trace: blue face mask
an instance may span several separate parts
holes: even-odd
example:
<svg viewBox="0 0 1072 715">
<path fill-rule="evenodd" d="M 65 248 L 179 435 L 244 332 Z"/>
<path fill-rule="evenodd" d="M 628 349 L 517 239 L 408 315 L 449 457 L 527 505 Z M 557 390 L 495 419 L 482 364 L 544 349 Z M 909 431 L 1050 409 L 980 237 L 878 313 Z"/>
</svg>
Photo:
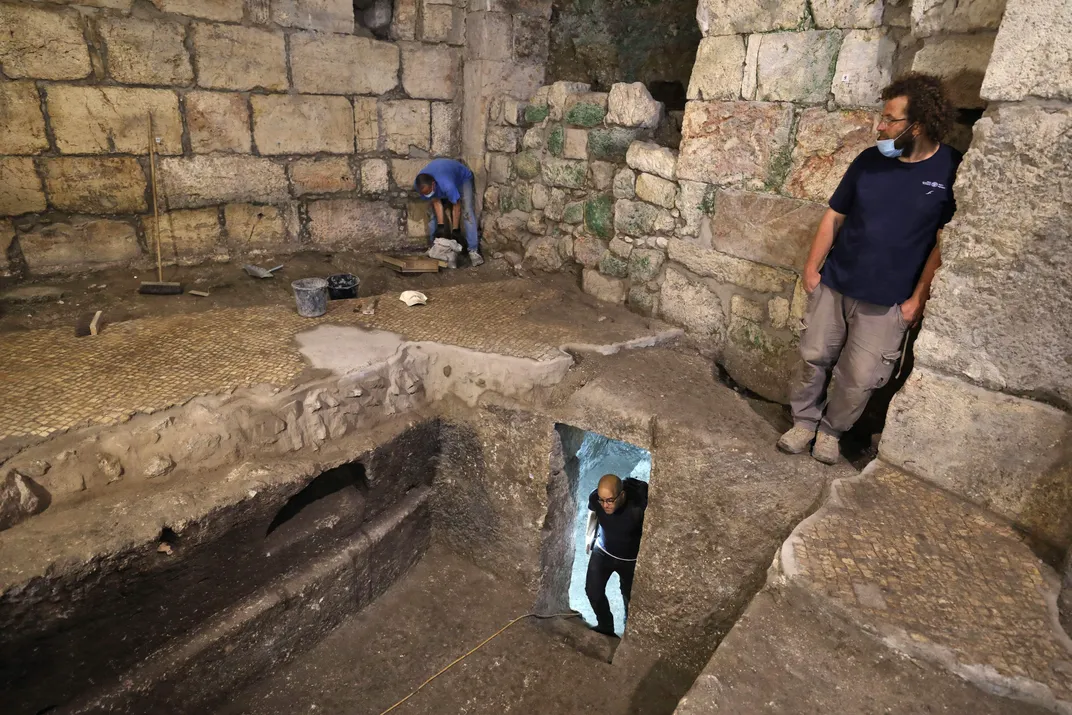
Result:
<svg viewBox="0 0 1072 715">
<path fill-rule="evenodd" d="M 893 158 L 900 157 L 903 153 L 903 149 L 895 147 L 895 142 L 914 125 L 910 125 L 896 137 L 892 139 L 882 139 L 876 141 L 876 145 L 881 154 L 889 158 Z"/>
</svg>

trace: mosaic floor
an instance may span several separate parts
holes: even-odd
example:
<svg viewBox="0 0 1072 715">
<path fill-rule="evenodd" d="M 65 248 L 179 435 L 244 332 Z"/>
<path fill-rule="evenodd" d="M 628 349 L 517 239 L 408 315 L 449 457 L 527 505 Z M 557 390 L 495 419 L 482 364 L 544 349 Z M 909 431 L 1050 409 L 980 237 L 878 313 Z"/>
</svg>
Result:
<svg viewBox="0 0 1072 715">
<path fill-rule="evenodd" d="M 294 345 L 294 335 L 323 323 L 365 326 L 396 332 L 411 340 L 441 342 L 481 351 L 544 361 L 561 355 L 560 346 L 576 343 L 611 344 L 644 337 L 663 327 L 620 309 L 590 307 L 568 294 L 527 281 L 514 280 L 444 287 L 429 292 L 427 306 L 408 307 L 394 296 L 380 296 L 374 315 L 363 315 L 353 301 L 330 302 L 327 315 L 313 320 L 298 316 L 291 304 L 217 310 L 186 315 L 142 319 L 110 325 L 98 336 L 75 338 L 71 328 L 14 333 L 0 337 L 0 437 L 41 437 L 80 425 L 115 423 L 136 412 L 159 410 L 205 394 L 214 394 L 261 383 L 290 386 L 307 365 Z"/>
<path fill-rule="evenodd" d="M 989 666 L 1002 676 L 1026 678 L 1047 685 L 1057 699 L 1072 702 L 1072 651 L 1057 633 L 1055 617 L 1044 598 L 1045 582 L 1036 557 L 1013 529 L 967 504 L 900 471 L 884 465 L 861 479 L 839 483 L 842 506 L 832 506 L 795 532 L 790 542 L 800 575 L 814 587 L 863 614 L 869 622 L 902 628 L 914 642 L 950 648 L 962 665 Z"/>
</svg>

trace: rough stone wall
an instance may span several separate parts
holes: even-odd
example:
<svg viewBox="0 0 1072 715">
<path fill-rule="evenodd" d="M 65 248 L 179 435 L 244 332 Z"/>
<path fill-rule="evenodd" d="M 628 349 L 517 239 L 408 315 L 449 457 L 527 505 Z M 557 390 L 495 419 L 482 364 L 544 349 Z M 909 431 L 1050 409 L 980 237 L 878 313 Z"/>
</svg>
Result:
<svg viewBox="0 0 1072 715">
<path fill-rule="evenodd" d="M 397 8 L 369 8 L 355 20 L 355 4 L 345 0 L 221 0 L 209 2 L 86 0 L 85 6 L 17 2 L 0 4 L 0 209 L 0 273 L 43 274 L 137 261 L 153 253 L 147 114 L 152 111 L 155 128 L 163 253 L 167 263 L 195 263 L 258 250 L 287 251 L 304 247 L 369 250 L 401 247 L 424 230 L 424 207 L 417 217 L 407 211 L 406 190 L 428 156 L 458 154 L 465 14 L 449 0 L 397 0 Z"/>
<path fill-rule="evenodd" d="M 957 178 L 958 214 L 943 235 L 943 267 L 938 273 L 916 349 L 916 371 L 894 401 L 879 452 L 884 459 L 1008 517 L 1055 545 L 1066 549 L 1072 541 L 1072 358 L 1072 265 L 1068 250 L 1072 227 L 1072 162 L 1072 72 L 1067 59 L 1072 55 L 1072 6 L 1062 0 L 1035 2 L 1009 0 L 981 90 L 990 107 L 975 128 L 975 136 Z"/>
<path fill-rule="evenodd" d="M 565 0 L 557 3 L 551 24 L 548 82 L 563 80 L 590 83 L 604 91 L 617 82 L 642 82 L 658 96 L 662 83 L 674 83 L 681 99 L 688 84 L 700 37 L 695 20 L 696 0 Z"/>
</svg>

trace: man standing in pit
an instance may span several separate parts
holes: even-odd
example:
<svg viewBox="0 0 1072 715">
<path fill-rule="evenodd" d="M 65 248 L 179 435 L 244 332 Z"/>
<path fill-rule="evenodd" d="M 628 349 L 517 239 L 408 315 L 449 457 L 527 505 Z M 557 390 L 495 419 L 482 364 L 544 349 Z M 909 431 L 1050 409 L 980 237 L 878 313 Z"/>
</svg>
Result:
<svg viewBox="0 0 1072 715">
<path fill-rule="evenodd" d="M 800 343 L 801 368 L 790 395 L 794 426 L 779 439 L 778 448 L 793 455 L 805 451 L 814 439 L 813 458 L 831 465 L 839 459 L 839 438 L 859 419 L 872 393 L 886 384 L 900 355 L 907 330 L 921 319 L 935 273 L 941 263 L 939 241 L 942 228 L 953 218 L 955 203 L 952 188 L 962 154 L 940 141 L 951 127 L 954 112 L 939 77 L 910 72 L 882 90 L 884 104 L 877 126 L 879 137 L 876 146 L 863 151 L 849 166 L 818 227 L 802 275 L 803 286 L 809 296 Z"/>
<path fill-rule="evenodd" d="M 627 618 L 634 573 L 640 543 L 647 500 L 648 484 L 633 478 L 628 478 L 623 482 L 617 475 L 609 474 L 602 477 L 589 498 L 586 551 L 591 554 L 586 577 L 586 594 L 597 617 L 596 631 L 611 636 L 615 635 L 613 618 L 605 588 L 612 573 L 618 573 Z"/>
<path fill-rule="evenodd" d="M 471 170 L 460 161 L 439 157 L 425 166 L 415 180 L 415 188 L 421 197 L 431 201 L 431 213 L 429 226 L 431 242 L 437 238 L 452 239 L 461 242 L 463 224 L 465 242 L 468 247 L 471 264 L 475 267 L 483 264 L 484 260 L 478 251 L 478 235 L 474 196 L 474 176 Z M 448 235 L 444 212 L 443 199 L 452 203 L 452 215 L 450 224 L 453 228 L 453 235 Z"/>
</svg>

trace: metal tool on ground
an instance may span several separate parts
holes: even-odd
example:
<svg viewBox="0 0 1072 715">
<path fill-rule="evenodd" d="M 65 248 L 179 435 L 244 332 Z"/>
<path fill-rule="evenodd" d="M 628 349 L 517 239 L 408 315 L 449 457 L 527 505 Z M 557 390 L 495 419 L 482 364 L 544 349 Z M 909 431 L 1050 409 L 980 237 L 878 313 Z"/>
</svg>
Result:
<svg viewBox="0 0 1072 715">
<path fill-rule="evenodd" d="M 180 294 L 184 291 L 182 284 L 177 282 L 167 282 L 163 281 L 162 264 L 162 256 L 158 202 L 158 193 L 155 166 L 155 139 L 154 135 L 152 113 L 148 114 L 149 140 L 149 157 L 154 218 L 154 230 L 156 246 L 158 280 L 154 282 L 142 282 L 139 289 L 139 293 L 146 294 L 171 295 Z"/>
<path fill-rule="evenodd" d="M 264 279 L 265 278 L 272 278 L 275 272 L 280 270 L 285 266 L 282 264 L 271 269 L 267 269 L 251 264 L 246 264 L 241 267 L 247 274 L 253 277 Z"/>
</svg>

